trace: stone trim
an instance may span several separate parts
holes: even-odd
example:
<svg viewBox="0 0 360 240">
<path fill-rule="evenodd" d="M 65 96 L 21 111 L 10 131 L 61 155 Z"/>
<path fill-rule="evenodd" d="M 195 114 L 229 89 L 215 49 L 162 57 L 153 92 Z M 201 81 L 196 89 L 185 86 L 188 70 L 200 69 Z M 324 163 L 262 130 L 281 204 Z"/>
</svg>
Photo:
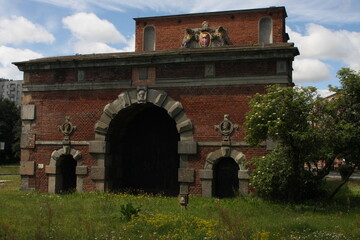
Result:
<svg viewBox="0 0 360 240">
<path fill-rule="evenodd" d="M 231 149 L 230 151 L 231 151 L 229 155 L 228 156 L 224 155 L 224 152 L 220 149 L 218 150 L 217 150 L 208 154 L 206 158 L 206 160 L 204 168 L 207 169 L 213 169 L 215 164 L 219 161 L 220 158 L 224 157 L 228 157 L 233 158 L 238 165 L 240 170 L 244 170 L 245 169 L 244 162 L 246 159 L 244 154 L 235 150 Z"/>
<path fill-rule="evenodd" d="M 25 104 L 21 106 L 21 119 L 24 120 L 35 120 L 35 105 L 33 104 Z"/>
<path fill-rule="evenodd" d="M 250 45 L 226 47 L 221 47 L 215 48 L 210 51 L 206 49 L 182 49 L 162 51 L 123 53 L 98 54 L 80 55 L 46 58 L 23 62 L 15 62 L 14 64 L 22 71 L 42 70 L 55 69 L 74 68 L 79 69 L 83 68 L 104 67 L 127 66 L 143 66 L 170 63 L 177 63 L 212 62 L 235 60 L 247 60 L 270 59 L 286 59 L 293 60 L 295 56 L 299 55 L 299 52 L 293 43 L 274 43 L 266 45 Z"/>
<path fill-rule="evenodd" d="M 63 147 L 59 149 L 52 152 L 50 161 L 49 165 L 45 165 L 45 172 L 48 176 L 48 192 L 51 193 L 57 193 L 61 187 L 61 177 L 62 177 L 59 172 L 59 158 L 63 155 L 72 155 L 72 156 L 77 162 L 76 173 L 77 177 L 77 181 L 76 188 L 77 192 L 83 192 L 83 176 L 87 174 L 87 169 L 85 171 L 86 166 L 81 166 L 82 164 L 82 156 L 81 152 L 69 146 L 64 145 Z"/>
<path fill-rule="evenodd" d="M 104 191 L 106 186 L 105 180 L 106 178 L 106 162 L 108 150 L 106 146 L 106 138 L 109 128 L 109 126 L 114 117 L 123 109 L 135 104 L 151 103 L 166 110 L 170 117 L 174 119 L 180 137 L 178 155 L 179 153 L 179 165 L 181 166 L 178 177 L 181 187 L 182 185 L 181 192 L 188 192 L 189 183 L 195 182 L 194 181 L 194 169 L 187 168 L 187 157 L 188 155 L 197 153 L 197 144 L 193 140 L 193 126 L 191 121 L 185 114 L 182 104 L 168 96 L 166 92 L 145 87 L 138 87 L 137 90 L 123 92 L 112 102 L 106 105 L 100 118 L 95 125 L 95 140 L 89 142 L 89 152 L 95 155 L 97 162 L 97 166 L 91 168 L 91 178 L 95 181 L 96 187 L 98 191 Z"/>
<path fill-rule="evenodd" d="M 195 176 L 195 169 L 191 168 L 179 168 L 178 171 L 178 181 L 181 183 L 190 183 L 194 182 Z"/>
<path fill-rule="evenodd" d="M 192 132 L 193 126 L 190 119 L 185 114 L 181 103 L 175 100 L 168 96 L 165 92 L 157 90 L 151 89 L 145 89 L 146 93 L 145 92 L 146 99 L 144 100 L 138 98 L 137 93 L 137 89 L 129 92 L 124 92 L 119 95 L 117 99 L 110 103 L 105 106 L 103 113 L 99 121 L 95 125 L 95 140 L 104 140 L 108 130 L 110 123 L 117 113 L 123 109 L 128 107 L 134 104 L 140 104 L 144 101 L 155 105 L 163 108 L 168 112 L 169 116 L 175 120 L 180 137 L 180 141 L 193 141 L 192 133 L 190 136 L 183 133 L 187 132 Z"/>
<path fill-rule="evenodd" d="M 225 152 L 221 149 L 215 151 L 208 154 L 206 160 L 204 168 L 199 171 L 202 187 L 202 197 L 213 197 L 214 193 L 214 167 L 217 162 L 223 157 L 228 157 L 233 158 L 238 165 L 240 170 L 238 172 L 239 188 L 239 192 L 244 195 L 248 194 L 249 181 L 248 170 L 245 168 L 244 163 L 245 159 L 246 159 L 244 154 L 235 150 L 230 148 L 230 152 Z"/>
<path fill-rule="evenodd" d="M 203 147 L 222 147 L 224 144 L 225 143 L 221 141 L 215 142 L 207 142 L 203 141 L 205 142 L 197 142 L 197 145 Z M 251 145 L 244 141 L 238 141 L 240 142 L 235 141 L 231 141 L 231 147 L 251 147 Z M 266 143 L 264 142 L 262 142 L 258 145 L 261 147 L 265 147 L 266 145 Z"/>
<path fill-rule="evenodd" d="M 26 161 L 20 161 L 20 170 L 19 168 L 20 175 L 25 176 L 23 175 L 29 176 L 33 176 L 35 173 L 35 163 L 34 161 L 30 161 L 24 160 Z"/>
<path fill-rule="evenodd" d="M 197 154 L 197 142 L 191 141 L 179 141 L 178 144 L 178 153 L 181 154 Z"/>
<path fill-rule="evenodd" d="M 65 143 L 62 141 L 35 141 L 35 144 L 38 145 L 62 145 Z M 67 144 L 74 146 L 84 146 L 89 145 L 89 142 L 87 141 L 69 141 L 69 143 Z"/>
<path fill-rule="evenodd" d="M 158 87 L 172 87 L 191 86 L 195 87 L 200 86 L 222 86 L 231 85 L 235 86 L 239 85 L 258 84 L 283 84 L 287 85 L 292 81 L 289 77 L 285 75 L 275 75 L 273 76 L 263 76 L 259 77 L 255 76 L 251 77 L 230 77 L 222 78 L 210 77 L 195 79 L 191 78 L 187 79 L 156 79 L 155 84 L 149 84 L 148 86 L 153 88 Z M 32 84 L 34 85 L 24 84 L 23 87 L 23 92 L 32 92 L 36 91 L 40 92 L 45 91 L 68 91 L 91 90 L 119 89 L 130 88 L 135 88 L 131 84 L 131 80 L 119 82 L 115 81 L 100 83 L 90 83 L 86 82 L 76 83 L 67 83 L 45 84 Z"/>
</svg>

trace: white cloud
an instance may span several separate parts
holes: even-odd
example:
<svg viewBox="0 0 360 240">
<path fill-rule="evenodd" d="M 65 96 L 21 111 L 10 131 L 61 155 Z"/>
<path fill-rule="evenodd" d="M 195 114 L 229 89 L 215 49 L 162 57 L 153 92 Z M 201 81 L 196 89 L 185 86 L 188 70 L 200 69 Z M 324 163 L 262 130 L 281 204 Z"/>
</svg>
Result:
<svg viewBox="0 0 360 240">
<path fill-rule="evenodd" d="M 279 0 L 260 0 L 256 1 L 252 0 L 228 0 L 224 1 L 212 0 L 205 1 L 201 0 L 185 1 L 187 0 L 145 0 L 104 0 L 100 1 L 92 0 L 33 0 L 36 1 L 54 5 L 60 7 L 69 8 L 78 11 L 96 11 L 96 9 L 104 9 L 114 11 L 124 11 L 128 9 L 139 9 L 144 10 L 148 9 L 157 11 L 179 13 L 218 11 L 241 9 L 262 8 L 272 6 L 286 6 L 287 11 L 293 20 L 307 22 L 338 23 L 356 23 L 360 21 L 360 13 L 359 15 L 360 2 L 352 0 L 327 0 L 325 5 L 323 0 L 303 0 L 299 1 Z"/>
<path fill-rule="evenodd" d="M 74 49 L 76 53 L 84 54 L 99 53 L 106 53 L 115 52 L 119 51 L 119 50 L 110 46 L 105 43 L 99 42 L 90 42 L 80 41 L 75 44 Z"/>
<path fill-rule="evenodd" d="M 293 66 L 294 70 L 293 75 L 293 79 L 296 84 L 307 83 L 313 83 L 323 81 L 329 79 L 331 76 L 330 71 L 330 67 L 326 64 L 317 59 L 301 58 L 299 58 L 294 61 Z"/>
<path fill-rule="evenodd" d="M 305 35 L 294 31 L 289 28 L 287 30 L 290 36 L 290 40 L 294 42 L 299 49 L 301 57 L 310 58 L 315 58 L 323 60 L 331 60 L 340 61 L 341 63 L 354 69 L 360 69 L 360 32 L 353 32 L 342 30 L 335 31 L 313 23 L 307 25 Z"/>
<path fill-rule="evenodd" d="M 127 39 L 126 46 L 124 48 L 120 49 L 120 52 L 134 52 L 135 50 L 135 35 L 134 33 L 128 41 Z"/>
<path fill-rule="evenodd" d="M 41 54 L 35 52 L 28 49 L 21 49 L 8 47 L 4 46 L 0 46 L 0 78 L 14 79 L 17 80 L 23 79 L 22 71 L 21 73 L 16 66 L 11 63 L 13 62 L 26 61 L 31 59 L 43 57 Z"/>
<path fill-rule="evenodd" d="M 98 42 L 109 43 L 126 42 L 125 37 L 117 30 L 113 24 L 106 20 L 98 18 L 95 14 L 91 13 L 86 13 L 82 12 L 71 16 L 65 17 L 62 21 L 65 27 L 69 29 L 76 38 L 81 41 Z"/>
<path fill-rule="evenodd" d="M 24 42 L 37 43 L 51 43 L 55 40 L 54 36 L 41 26 L 33 23 L 25 18 L 21 16 L 13 16 L 10 18 L 0 18 L 0 44 L 19 44 Z"/>
<path fill-rule="evenodd" d="M 133 35 L 130 39 L 126 41 L 125 47 L 121 49 L 119 49 L 112 47 L 105 43 L 101 42 L 92 42 L 80 41 L 75 44 L 74 49 L 76 53 L 84 54 L 93 53 L 102 53 L 123 52 L 134 52 L 135 50 L 135 35 Z"/>
</svg>

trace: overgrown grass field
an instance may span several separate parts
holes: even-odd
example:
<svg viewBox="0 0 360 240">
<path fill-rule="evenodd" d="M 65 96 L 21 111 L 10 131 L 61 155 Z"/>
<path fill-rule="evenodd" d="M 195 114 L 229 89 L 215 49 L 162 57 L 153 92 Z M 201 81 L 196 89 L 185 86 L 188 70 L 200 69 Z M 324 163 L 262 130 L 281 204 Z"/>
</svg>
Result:
<svg viewBox="0 0 360 240">
<path fill-rule="evenodd" d="M 212 199 L 191 196 L 187 210 L 182 210 L 178 203 L 178 199 L 174 197 L 102 193 L 79 193 L 64 195 L 45 194 L 34 191 L 19 191 L 20 176 L 0 176 L 0 180 L 11 180 L 6 183 L 0 183 L 0 239 L 151 239 L 222 239 L 277 240 L 331 240 L 360 239 L 360 180 L 352 180 L 339 194 L 335 200 L 330 201 L 320 200 L 299 204 L 275 203 L 251 197 L 228 199 Z M 330 188 L 339 180 L 328 180 Z"/>
</svg>

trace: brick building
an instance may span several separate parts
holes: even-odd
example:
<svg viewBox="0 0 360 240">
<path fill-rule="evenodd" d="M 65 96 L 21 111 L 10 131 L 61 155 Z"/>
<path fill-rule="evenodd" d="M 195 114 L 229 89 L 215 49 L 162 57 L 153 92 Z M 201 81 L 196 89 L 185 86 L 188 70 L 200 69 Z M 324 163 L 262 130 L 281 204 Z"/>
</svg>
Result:
<svg viewBox="0 0 360 240">
<path fill-rule="evenodd" d="M 267 147 L 265 143 L 260 148 L 252 148 L 244 142 L 244 120 L 248 107 L 248 97 L 265 91 L 265 87 L 270 84 L 292 85 L 292 62 L 299 51 L 292 43 L 288 43 L 288 36 L 285 31 L 286 12 L 284 6 L 259 9 L 153 17 L 136 18 L 136 52 L 127 53 L 95 54 L 45 58 L 15 63 L 24 74 L 22 117 L 23 125 L 21 143 L 21 189 L 37 189 L 41 191 L 58 192 L 74 189 L 78 191 L 102 191 L 143 190 L 150 193 L 187 194 L 224 197 L 232 196 L 237 192 L 248 193 L 248 177 L 244 162 L 248 159 L 266 154 Z"/>
</svg>

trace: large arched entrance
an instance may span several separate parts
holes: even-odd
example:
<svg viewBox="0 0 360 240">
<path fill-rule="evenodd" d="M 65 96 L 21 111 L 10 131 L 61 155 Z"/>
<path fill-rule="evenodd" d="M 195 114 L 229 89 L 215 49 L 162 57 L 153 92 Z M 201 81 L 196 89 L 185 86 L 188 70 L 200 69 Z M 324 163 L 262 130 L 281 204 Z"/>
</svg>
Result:
<svg viewBox="0 0 360 240">
<path fill-rule="evenodd" d="M 238 193 L 239 189 L 239 185 L 238 172 L 240 170 L 238 164 L 232 158 L 228 157 L 224 157 L 219 159 L 215 165 L 214 169 L 215 197 L 224 198 L 235 197 Z"/>
<path fill-rule="evenodd" d="M 139 104 L 135 104 L 123 109 L 114 117 L 109 125 L 107 140 L 109 144 L 109 167 L 107 171 L 108 188 L 113 191 L 128 191 L 135 192 L 142 191 L 155 194 L 160 193 L 168 195 L 176 195 L 179 191 L 178 175 L 179 161 L 179 157 L 177 149 L 180 138 L 177 130 L 176 123 L 166 110 L 151 103 L 143 103 Z"/>
</svg>

